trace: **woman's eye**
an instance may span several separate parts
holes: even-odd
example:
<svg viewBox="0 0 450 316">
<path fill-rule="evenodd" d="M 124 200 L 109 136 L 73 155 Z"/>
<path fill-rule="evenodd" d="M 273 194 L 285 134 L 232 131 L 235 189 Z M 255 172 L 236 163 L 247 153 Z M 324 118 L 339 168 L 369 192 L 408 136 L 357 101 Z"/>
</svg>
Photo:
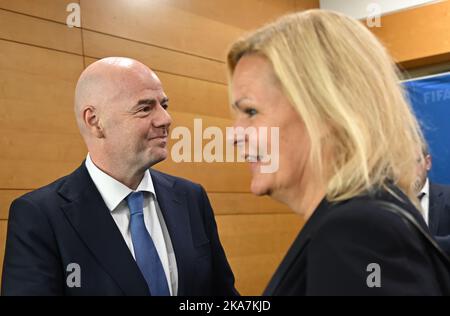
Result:
<svg viewBox="0 0 450 316">
<path fill-rule="evenodd" d="M 248 108 L 243 111 L 250 117 L 256 115 L 257 113 L 258 112 L 254 109 L 252 108 Z"/>
</svg>

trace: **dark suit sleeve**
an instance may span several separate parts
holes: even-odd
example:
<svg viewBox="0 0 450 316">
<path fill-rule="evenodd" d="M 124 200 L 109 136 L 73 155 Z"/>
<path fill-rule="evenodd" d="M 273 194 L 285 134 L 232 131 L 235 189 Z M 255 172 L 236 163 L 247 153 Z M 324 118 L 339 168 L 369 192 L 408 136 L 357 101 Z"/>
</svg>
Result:
<svg viewBox="0 0 450 316">
<path fill-rule="evenodd" d="M 438 226 L 439 228 L 435 237 L 436 240 L 442 249 L 450 256 L 450 186 L 443 186 L 441 185 L 437 188 L 443 192 L 443 196 L 442 208 L 435 211 L 440 212 L 439 217 L 439 221 Z M 433 185 L 429 188 L 431 193 L 431 188 L 435 185 Z"/>
<path fill-rule="evenodd" d="M 220 296 L 234 296 L 239 294 L 234 286 L 235 279 L 232 271 L 227 259 L 219 238 L 217 227 L 212 208 L 210 202 L 204 189 L 201 186 L 201 196 L 203 203 L 204 214 L 206 227 L 208 236 L 211 243 L 211 247 L 213 264 L 213 295 Z"/>
<path fill-rule="evenodd" d="M 306 294 L 311 295 L 429 295 L 434 293 L 436 289 L 433 280 L 429 279 L 431 265 L 418 235 L 412 233 L 408 225 L 401 220 L 397 215 L 382 211 L 376 212 L 366 208 L 337 211 L 326 220 L 318 229 L 308 248 L 308 269 Z M 379 265 L 380 287 L 376 287 L 376 268 L 372 264 Z"/>
<path fill-rule="evenodd" d="M 2 279 L 2 295 L 64 295 L 62 287 L 64 275 L 56 252 L 56 242 L 49 222 L 47 218 L 37 206 L 24 198 L 19 198 L 13 202 L 10 208 L 7 237 Z"/>
<path fill-rule="evenodd" d="M 450 235 L 446 236 L 434 236 L 439 245 L 450 258 Z"/>
</svg>

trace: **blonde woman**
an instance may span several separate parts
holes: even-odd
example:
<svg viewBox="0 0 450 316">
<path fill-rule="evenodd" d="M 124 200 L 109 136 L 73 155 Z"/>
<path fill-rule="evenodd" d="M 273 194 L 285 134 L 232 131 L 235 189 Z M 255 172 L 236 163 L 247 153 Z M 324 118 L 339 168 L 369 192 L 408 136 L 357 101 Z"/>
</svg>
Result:
<svg viewBox="0 0 450 316">
<path fill-rule="evenodd" d="M 423 141 L 417 122 L 403 96 L 394 65 L 382 45 L 360 22 L 337 13 L 320 10 L 313 10 L 287 16 L 234 43 L 228 55 L 232 104 L 236 112 L 235 127 L 279 127 L 279 169 L 272 173 L 261 172 L 261 167 L 268 163 L 247 136 L 235 141 L 243 146 L 252 171 L 251 191 L 257 195 L 268 195 L 287 204 L 305 220 L 305 224 L 266 289 L 264 295 L 428 295 L 444 294 L 450 284 L 450 279 L 444 263 L 430 248 L 425 239 L 401 216 L 387 209 L 393 205 L 405 211 L 424 230 L 428 230 L 417 208 L 418 204 L 413 185 L 415 178 L 417 144 Z"/>
</svg>

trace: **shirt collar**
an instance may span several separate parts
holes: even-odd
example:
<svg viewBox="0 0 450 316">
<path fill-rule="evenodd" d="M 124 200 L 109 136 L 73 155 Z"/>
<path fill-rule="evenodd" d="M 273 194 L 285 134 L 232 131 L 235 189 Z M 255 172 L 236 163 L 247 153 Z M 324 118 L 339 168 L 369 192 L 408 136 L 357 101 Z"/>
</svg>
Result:
<svg viewBox="0 0 450 316">
<path fill-rule="evenodd" d="M 420 192 L 425 194 L 424 195 L 424 196 L 428 196 L 429 194 L 429 179 L 427 178 L 425 183 L 422 188 Z"/>
<path fill-rule="evenodd" d="M 85 163 L 85 164 L 89 174 L 102 197 L 108 209 L 112 212 L 133 190 L 104 172 L 95 165 L 91 159 L 88 152 Z M 142 191 L 149 192 L 156 196 L 153 184 L 149 170 L 146 170 L 143 178 L 135 191 Z"/>
</svg>

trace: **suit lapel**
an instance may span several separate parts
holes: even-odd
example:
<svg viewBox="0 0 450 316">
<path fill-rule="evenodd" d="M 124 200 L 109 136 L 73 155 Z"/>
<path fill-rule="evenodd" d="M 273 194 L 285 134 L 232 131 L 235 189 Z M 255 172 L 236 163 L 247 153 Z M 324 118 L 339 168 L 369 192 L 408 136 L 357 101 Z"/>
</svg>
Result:
<svg viewBox="0 0 450 316">
<path fill-rule="evenodd" d="M 430 182 L 429 193 L 430 200 L 429 203 L 429 228 L 432 234 L 435 235 L 437 234 L 440 214 L 439 210 L 441 210 L 443 206 L 443 192 L 438 187 L 431 183 Z"/>
<path fill-rule="evenodd" d="M 68 219 L 81 238 L 84 242 L 86 246 L 97 259 L 100 264 L 116 282 L 125 295 L 149 295 L 148 287 L 123 238 L 101 196 L 90 177 L 84 164 L 68 177 L 66 182 L 59 191 L 59 194 L 67 199 L 68 203 L 62 206 L 63 209 Z"/>
<path fill-rule="evenodd" d="M 153 170 L 150 170 L 156 193 L 158 203 L 164 218 L 175 254 L 177 264 L 178 276 L 178 295 L 183 296 L 187 291 L 187 285 L 196 280 L 190 280 L 192 265 L 194 261 L 193 253 L 194 255 L 188 204 L 186 197 L 181 191 L 176 189 L 176 182 L 168 178 Z"/>
</svg>

